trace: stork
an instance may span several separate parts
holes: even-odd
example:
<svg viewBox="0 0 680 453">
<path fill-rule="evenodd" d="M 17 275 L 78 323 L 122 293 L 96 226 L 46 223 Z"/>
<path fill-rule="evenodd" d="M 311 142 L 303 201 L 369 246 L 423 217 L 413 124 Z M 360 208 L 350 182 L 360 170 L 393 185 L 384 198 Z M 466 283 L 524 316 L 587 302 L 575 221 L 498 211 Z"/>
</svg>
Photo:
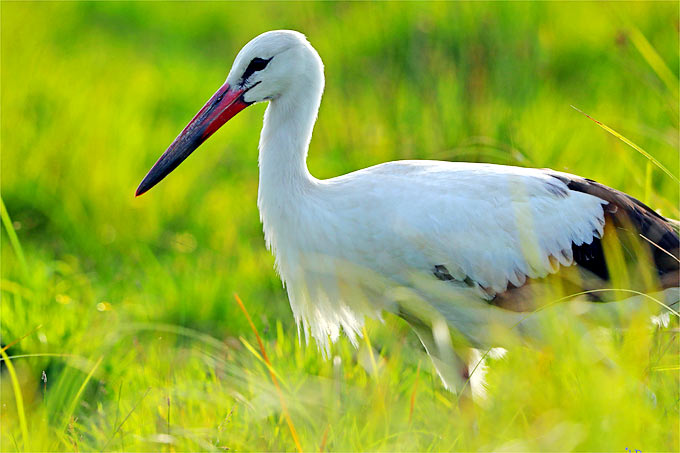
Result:
<svg viewBox="0 0 680 453">
<path fill-rule="evenodd" d="M 309 333 L 325 352 L 343 330 L 355 345 L 366 317 L 380 317 L 384 311 L 396 313 L 414 328 L 447 386 L 456 386 L 453 368 L 441 347 L 441 327 L 459 333 L 464 343 L 475 348 L 492 343 L 491 323 L 513 324 L 522 310 L 533 309 L 531 293 L 556 276 L 582 289 L 606 288 L 610 279 L 606 244 L 644 239 L 639 246 L 623 248 L 633 260 L 644 261 L 658 282 L 658 289 L 678 287 L 679 239 L 676 225 L 632 197 L 588 179 L 558 171 L 486 164 L 419 160 L 389 162 L 322 181 L 309 173 L 306 158 L 324 87 L 323 61 L 304 35 L 295 31 L 282 30 L 265 32 L 247 43 L 237 55 L 226 81 L 193 118 L 146 175 L 136 191 L 137 197 L 151 189 L 233 116 L 254 103 L 268 102 L 259 143 L 259 181 L 258 204 L 267 247 L 273 252 L 298 327 L 308 339 Z"/>
</svg>

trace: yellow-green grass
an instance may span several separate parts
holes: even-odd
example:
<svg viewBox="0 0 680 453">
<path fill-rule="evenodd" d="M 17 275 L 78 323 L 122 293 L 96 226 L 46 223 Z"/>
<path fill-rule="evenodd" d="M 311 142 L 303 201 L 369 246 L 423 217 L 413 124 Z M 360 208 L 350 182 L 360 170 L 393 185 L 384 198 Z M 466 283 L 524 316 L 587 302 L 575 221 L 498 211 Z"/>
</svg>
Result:
<svg viewBox="0 0 680 453">
<path fill-rule="evenodd" d="M 487 405 L 470 410 L 445 390 L 409 327 L 392 316 L 367 324 L 368 339 L 357 349 L 341 338 L 326 361 L 314 345 L 301 344 L 270 254 L 265 250 L 256 205 L 257 179 L 256 149 L 264 106 L 253 106 L 235 118 L 152 192 L 136 200 L 136 184 L 185 123 L 222 82 L 238 49 L 256 34 L 272 28 L 293 28 L 306 33 L 326 63 L 326 90 L 308 159 L 311 172 L 321 179 L 392 159 L 420 158 L 480 161 L 550 168 L 584 175 L 632 194 L 668 216 L 678 218 L 678 183 L 650 160 L 570 107 L 576 106 L 642 148 L 677 179 L 678 173 L 678 5 L 674 3 L 379 3 L 1 3 L 1 156 L 3 212 L 1 297 L 2 343 L 11 362 L 2 364 L 0 450 L 118 450 L 123 451 L 248 450 L 296 450 L 286 411 L 303 450 L 527 450 L 676 451 L 679 447 L 679 357 L 676 319 L 665 329 L 652 329 L 646 310 L 612 330 L 570 313 L 546 323 L 546 344 L 537 348 L 513 347 L 504 358 L 489 363 Z M 254 333 L 232 295 L 241 296 L 272 364 L 266 366 Z M 277 377 L 281 392 L 273 384 L 269 372 Z"/>
</svg>

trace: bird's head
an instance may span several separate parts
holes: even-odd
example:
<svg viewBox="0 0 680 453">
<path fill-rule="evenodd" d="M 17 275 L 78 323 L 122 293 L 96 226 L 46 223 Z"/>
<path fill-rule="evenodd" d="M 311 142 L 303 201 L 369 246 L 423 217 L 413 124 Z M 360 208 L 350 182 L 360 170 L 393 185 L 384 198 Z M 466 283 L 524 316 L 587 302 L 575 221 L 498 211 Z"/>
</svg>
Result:
<svg viewBox="0 0 680 453">
<path fill-rule="evenodd" d="M 254 102 L 273 101 L 285 96 L 294 96 L 298 90 L 306 90 L 309 86 L 320 85 L 316 91 L 320 91 L 323 86 L 323 66 L 317 53 L 302 34 L 295 31 L 285 30 L 264 32 L 246 44 L 238 54 L 225 82 L 181 132 L 143 179 L 136 192 L 137 197 L 149 190 L 171 172 L 209 137 L 231 118 Z"/>
<path fill-rule="evenodd" d="M 253 103 L 275 99 L 312 79 L 322 67 L 321 61 L 316 52 L 303 35 L 299 32 L 287 30 L 278 30 L 264 33 L 258 36 L 245 45 L 236 57 L 226 81 L 228 85 L 244 91 L 243 98 L 246 103 Z"/>
</svg>

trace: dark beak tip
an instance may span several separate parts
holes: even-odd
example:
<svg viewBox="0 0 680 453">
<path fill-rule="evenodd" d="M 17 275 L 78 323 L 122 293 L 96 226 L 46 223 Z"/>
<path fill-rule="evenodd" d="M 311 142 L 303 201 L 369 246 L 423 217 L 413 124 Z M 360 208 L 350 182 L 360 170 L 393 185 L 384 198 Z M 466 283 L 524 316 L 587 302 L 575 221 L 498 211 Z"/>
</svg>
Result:
<svg viewBox="0 0 680 453">
<path fill-rule="evenodd" d="M 168 148 L 149 171 L 139 185 L 135 193 L 136 198 L 147 192 L 162 180 L 178 166 L 209 137 L 227 121 L 249 105 L 242 99 L 243 89 L 231 90 L 229 85 L 225 83 L 195 116 Z"/>
<path fill-rule="evenodd" d="M 145 178 L 139 185 L 135 192 L 135 198 L 140 196 L 144 194 L 156 184 L 149 184 L 148 179 L 149 178 Z"/>
</svg>

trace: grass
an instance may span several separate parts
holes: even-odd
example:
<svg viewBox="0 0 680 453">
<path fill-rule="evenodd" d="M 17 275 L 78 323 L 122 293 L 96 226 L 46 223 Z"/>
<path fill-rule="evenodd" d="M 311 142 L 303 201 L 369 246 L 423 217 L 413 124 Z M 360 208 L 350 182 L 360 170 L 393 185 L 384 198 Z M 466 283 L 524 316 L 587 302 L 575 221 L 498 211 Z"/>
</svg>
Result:
<svg viewBox="0 0 680 453">
<path fill-rule="evenodd" d="M 310 171 L 321 179 L 392 159 L 420 158 L 480 161 L 557 169 L 587 176 L 636 196 L 671 218 L 679 218 L 677 179 L 678 173 L 678 5 L 674 3 L 377 3 L 1 3 L 2 275 L 1 334 L 8 358 L 2 361 L 0 451 L 77 451 L 296 450 L 292 425 L 302 450 L 519 450 L 676 451 L 679 447 L 679 353 L 676 320 L 668 328 L 651 330 L 644 309 L 619 329 L 610 330 L 572 313 L 546 321 L 546 344 L 539 349 L 512 348 L 504 359 L 491 361 L 487 375 L 489 397 L 486 406 L 465 411 L 443 387 L 413 333 L 394 316 L 368 323 L 366 340 L 356 350 L 343 337 L 326 361 L 314 345 L 300 344 L 285 294 L 263 242 L 256 205 L 257 181 L 256 149 L 264 106 L 254 106 L 240 114 L 149 195 L 135 200 L 133 191 L 147 170 L 187 121 L 222 82 L 238 49 L 256 34 L 272 28 L 294 28 L 306 33 L 325 61 L 326 89 L 309 156 Z M 658 166 L 569 107 L 577 107 L 645 150 Z M 256 331 L 231 296 L 239 293 Z"/>
</svg>

